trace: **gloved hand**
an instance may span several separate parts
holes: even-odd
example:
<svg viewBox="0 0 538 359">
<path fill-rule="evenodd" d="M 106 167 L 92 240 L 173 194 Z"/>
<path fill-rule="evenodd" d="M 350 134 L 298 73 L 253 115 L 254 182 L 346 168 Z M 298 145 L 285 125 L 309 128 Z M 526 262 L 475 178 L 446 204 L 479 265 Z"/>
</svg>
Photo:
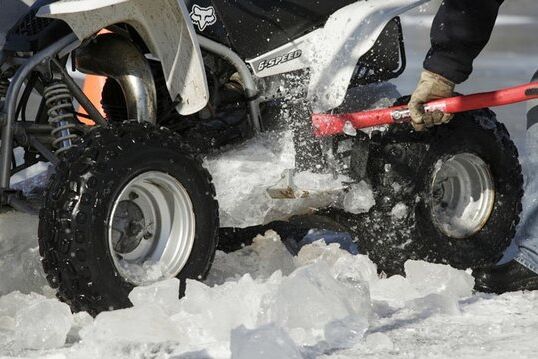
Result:
<svg viewBox="0 0 538 359">
<path fill-rule="evenodd" d="M 424 104 L 430 101 L 453 96 L 454 92 L 455 84 L 449 80 L 440 75 L 424 70 L 421 75 L 421 77 L 416 89 L 413 94 L 409 103 L 409 108 L 412 121 L 411 123 L 416 131 L 421 131 L 425 128 L 431 127 L 449 122 L 453 118 L 452 114 L 444 113 L 438 110 L 428 113 L 424 111 Z"/>
</svg>

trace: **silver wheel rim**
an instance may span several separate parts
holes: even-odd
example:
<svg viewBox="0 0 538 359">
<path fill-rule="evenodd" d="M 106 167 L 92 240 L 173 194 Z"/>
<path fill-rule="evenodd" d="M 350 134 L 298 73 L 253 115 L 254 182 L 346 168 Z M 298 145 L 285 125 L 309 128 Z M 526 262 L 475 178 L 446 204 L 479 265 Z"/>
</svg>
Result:
<svg viewBox="0 0 538 359">
<path fill-rule="evenodd" d="M 115 266 L 121 276 L 127 281 L 135 285 L 141 285 L 177 276 L 186 264 L 192 251 L 195 235 L 195 216 L 190 198 L 187 191 L 179 181 L 166 173 L 155 171 L 150 171 L 138 175 L 127 184 L 115 199 L 108 222 L 108 245 Z"/>
<path fill-rule="evenodd" d="M 471 153 L 462 153 L 453 156 L 444 161 L 439 161 L 436 165 L 433 176 L 432 193 L 432 213 L 436 227 L 448 237 L 459 239 L 467 238 L 479 232 L 487 223 L 493 211 L 495 200 L 495 193 L 493 177 L 489 167 L 480 157 Z"/>
</svg>

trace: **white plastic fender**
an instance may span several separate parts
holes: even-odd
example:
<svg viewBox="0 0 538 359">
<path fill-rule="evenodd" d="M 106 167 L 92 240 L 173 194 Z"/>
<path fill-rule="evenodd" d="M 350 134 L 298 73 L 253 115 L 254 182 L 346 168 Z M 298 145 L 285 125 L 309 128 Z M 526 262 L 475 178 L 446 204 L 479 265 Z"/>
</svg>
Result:
<svg viewBox="0 0 538 359">
<path fill-rule="evenodd" d="M 343 8 L 336 12 L 331 16 L 322 30 L 317 32 L 318 37 L 313 41 L 309 60 L 311 71 L 311 79 L 308 96 L 314 102 L 314 111 L 321 112 L 333 109 L 341 105 L 344 100 L 348 87 L 359 59 L 372 47 L 386 25 L 391 19 L 415 7 L 422 5 L 431 0 L 370 0 L 368 1 L 359 1 Z"/>
<path fill-rule="evenodd" d="M 190 20 L 189 13 L 183 0 L 63 0 L 43 7 L 39 9 L 38 16 L 60 19 L 67 23 L 80 40 L 86 39 L 107 26 L 118 23 L 126 23 L 134 27 L 143 39 L 153 55 L 161 61 L 168 89 L 172 99 L 181 99 L 177 109 L 181 115 L 187 115 L 198 112 L 206 106 L 209 96 L 206 76 L 201 52 L 193 25 Z M 121 56 L 121 54 L 110 54 L 110 56 Z"/>
</svg>

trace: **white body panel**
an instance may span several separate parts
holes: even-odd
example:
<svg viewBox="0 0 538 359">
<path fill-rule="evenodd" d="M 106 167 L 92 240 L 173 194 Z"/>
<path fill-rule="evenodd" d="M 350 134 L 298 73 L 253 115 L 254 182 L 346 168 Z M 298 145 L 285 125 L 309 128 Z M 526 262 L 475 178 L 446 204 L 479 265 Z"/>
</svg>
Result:
<svg viewBox="0 0 538 359">
<path fill-rule="evenodd" d="M 266 77 L 294 71 L 311 67 L 312 63 L 313 49 L 315 44 L 323 31 L 323 29 L 319 29 L 310 33 L 256 58 L 247 60 L 247 62 L 252 68 L 256 76 L 261 77 Z M 301 56 L 292 59 L 288 61 L 283 62 L 282 59 L 289 54 L 294 54 L 300 52 Z M 277 60 L 272 66 L 267 65 L 269 62 Z"/>
<path fill-rule="evenodd" d="M 343 8 L 331 16 L 320 35 L 314 47 L 311 81 L 309 88 L 309 98 L 314 100 L 314 111 L 327 111 L 341 105 L 344 100 L 348 87 L 359 59 L 373 46 L 388 21 L 406 11 L 429 1 L 430 0 L 373 0 L 371 1 L 361 1 Z"/>
<path fill-rule="evenodd" d="M 201 110 L 207 103 L 209 94 L 202 56 L 188 11 L 182 0 L 63 0 L 41 8 L 38 15 L 60 19 L 67 22 L 81 40 L 87 38 L 101 29 L 114 23 L 123 22 L 132 25 L 141 35 L 152 52 L 162 61 L 163 67 L 171 97 L 181 96 L 182 101 L 178 108 L 181 114 L 187 115 Z M 343 101 L 358 61 L 373 45 L 387 23 L 393 18 L 431 0 L 371 0 L 356 2 L 341 9 L 330 16 L 325 26 L 259 57 L 247 61 L 251 66 L 255 75 L 259 77 L 266 77 L 302 69 L 310 69 L 311 75 L 308 96 L 313 103 L 315 112 L 328 111 L 340 105 Z"/>
<path fill-rule="evenodd" d="M 341 9 L 330 17 L 324 27 L 259 57 L 247 61 L 252 67 L 257 77 L 265 77 L 307 68 L 311 69 L 311 81 L 309 87 L 309 98 L 314 102 L 314 110 L 318 112 L 327 111 L 339 106 L 343 101 L 356 66 L 360 58 L 372 47 L 386 25 L 391 19 L 413 8 L 431 0 L 371 0 L 357 2 Z M 294 54 L 297 50 L 302 55 L 294 58 Z"/>
<path fill-rule="evenodd" d="M 171 97 L 175 99 L 180 95 L 181 101 L 177 108 L 181 115 L 188 115 L 199 111 L 206 106 L 209 96 L 205 71 L 201 52 L 194 29 L 190 20 L 189 13 L 182 0 L 65 0 L 53 3 L 40 9 L 38 16 L 56 18 L 65 21 L 82 41 L 107 26 L 118 23 L 127 23 L 136 29 L 152 53 L 161 61 Z M 121 56 L 121 54 L 111 54 L 111 56 Z"/>
</svg>

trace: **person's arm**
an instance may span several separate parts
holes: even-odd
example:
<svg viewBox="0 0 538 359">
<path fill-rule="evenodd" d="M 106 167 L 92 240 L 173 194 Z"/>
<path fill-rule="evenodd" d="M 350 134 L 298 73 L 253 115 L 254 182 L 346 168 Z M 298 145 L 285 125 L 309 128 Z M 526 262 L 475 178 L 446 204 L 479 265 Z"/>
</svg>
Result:
<svg viewBox="0 0 538 359">
<path fill-rule="evenodd" d="M 422 130 L 427 127 L 448 122 L 453 116 L 437 111 L 425 114 L 423 104 L 427 102 L 441 98 L 449 97 L 453 95 L 455 84 L 465 81 L 472 72 L 474 60 L 480 53 L 488 42 L 494 27 L 500 6 L 504 0 L 444 0 L 434 20 L 431 31 L 431 48 L 424 62 L 424 70 L 418 85 L 410 100 L 409 105 L 412 119 L 412 123 L 416 130 Z"/>
<path fill-rule="evenodd" d="M 429 71 L 440 75 L 456 83 L 464 82 L 473 71 L 473 62 L 487 44 L 493 30 L 500 6 L 504 0 L 444 0 L 434 20 L 431 31 L 431 40 L 432 46 L 424 63 L 424 68 Z"/>
</svg>

